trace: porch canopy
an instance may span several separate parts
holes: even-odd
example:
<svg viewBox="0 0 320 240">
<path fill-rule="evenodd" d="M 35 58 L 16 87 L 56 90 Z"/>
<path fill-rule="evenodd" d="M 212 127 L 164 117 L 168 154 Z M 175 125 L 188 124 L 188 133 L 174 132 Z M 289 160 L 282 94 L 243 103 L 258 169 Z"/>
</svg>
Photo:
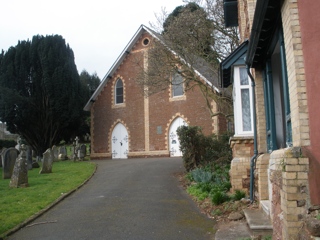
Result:
<svg viewBox="0 0 320 240">
<path fill-rule="evenodd" d="M 220 87 L 225 88 L 232 84 L 233 81 L 232 76 L 232 66 L 235 65 L 245 65 L 245 58 L 248 46 L 248 41 L 245 41 L 236 49 L 225 59 L 220 63 Z"/>
<path fill-rule="evenodd" d="M 250 38 L 246 58 L 246 65 L 252 68 L 260 68 L 265 65 L 268 53 L 269 46 L 273 45 L 272 44 L 273 37 L 277 29 L 279 21 L 281 21 L 280 7 L 281 1 L 277 0 L 257 0 L 256 4 L 256 8 L 254 16 Z"/>
</svg>

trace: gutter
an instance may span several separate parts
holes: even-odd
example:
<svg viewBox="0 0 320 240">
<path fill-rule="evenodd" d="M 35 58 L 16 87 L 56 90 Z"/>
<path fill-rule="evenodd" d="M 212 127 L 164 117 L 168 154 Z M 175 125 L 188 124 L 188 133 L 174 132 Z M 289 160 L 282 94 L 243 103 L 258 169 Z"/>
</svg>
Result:
<svg viewBox="0 0 320 240">
<path fill-rule="evenodd" d="M 254 172 L 256 160 L 258 155 L 257 144 L 257 135 L 256 116 L 256 110 L 255 91 L 255 81 L 250 71 L 250 68 L 248 64 L 246 65 L 248 76 L 250 77 L 251 81 L 252 91 L 253 119 L 253 124 L 254 144 L 254 154 L 251 159 L 250 162 L 250 202 L 252 203 L 254 200 Z"/>
</svg>

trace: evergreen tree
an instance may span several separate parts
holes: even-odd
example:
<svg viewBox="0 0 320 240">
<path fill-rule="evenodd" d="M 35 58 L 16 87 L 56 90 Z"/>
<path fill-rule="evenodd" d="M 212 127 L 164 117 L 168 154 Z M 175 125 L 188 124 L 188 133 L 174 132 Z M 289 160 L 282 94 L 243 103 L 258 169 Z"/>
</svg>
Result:
<svg viewBox="0 0 320 240">
<path fill-rule="evenodd" d="M 76 66 L 74 62 L 74 55 L 72 50 L 62 37 L 58 35 L 44 36 L 37 35 L 32 38 L 32 41 L 19 41 L 15 47 L 9 48 L 7 52 L 1 54 L 0 61 L 0 121 L 7 123 L 8 131 L 19 134 L 36 150 L 39 157 L 48 148 L 60 142 L 60 140 L 71 138 L 81 123 L 84 90 L 81 86 Z"/>
<path fill-rule="evenodd" d="M 84 103 L 83 106 L 87 103 L 90 98 L 100 84 L 100 78 L 98 77 L 96 71 L 95 73 L 91 75 L 84 69 L 80 74 L 80 82 L 82 86 L 84 92 L 83 95 L 83 99 Z M 84 111 L 82 120 L 81 125 L 79 129 L 79 135 L 81 136 L 85 136 L 86 134 L 90 134 L 90 112 Z"/>
<path fill-rule="evenodd" d="M 98 87 L 100 84 L 100 78 L 98 77 L 96 71 L 95 73 L 91 75 L 84 69 L 80 74 L 80 81 L 86 92 L 85 95 L 85 102 L 87 102 Z"/>
</svg>

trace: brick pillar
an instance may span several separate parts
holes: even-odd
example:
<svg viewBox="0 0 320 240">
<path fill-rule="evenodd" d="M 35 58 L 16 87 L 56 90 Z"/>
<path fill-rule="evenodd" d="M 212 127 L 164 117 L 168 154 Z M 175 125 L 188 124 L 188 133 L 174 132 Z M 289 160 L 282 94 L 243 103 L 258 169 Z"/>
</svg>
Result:
<svg viewBox="0 0 320 240">
<path fill-rule="evenodd" d="M 267 200 L 269 199 L 269 195 L 268 188 L 269 190 L 268 181 L 268 171 L 270 154 L 264 154 L 260 156 L 259 156 L 256 163 L 256 169 L 258 177 L 258 182 L 257 180 L 259 197 L 258 201 L 259 200 Z"/>
<path fill-rule="evenodd" d="M 288 148 L 275 151 L 270 155 L 270 173 L 269 177 L 271 182 L 272 190 L 272 204 L 273 234 L 273 239 L 293 239 L 291 240 L 300 239 L 299 234 L 303 226 L 305 216 L 310 202 L 308 180 L 309 159 L 301 156 L 300 148 Z M 281 199 L 277 199 L 279 195 Z"/>
<path fill-rule="evenodd" d="M 232 149 L 233 154 L 233 158 L 231 164 L 230 172 L 231 186 L 232 184 L 231 192 L 234 192 L 236 190 L 244 190 L 248 195 L 250 186 L 250 160 L 253 155 L 253 137 L 232 137 L 230 140 L 230 145 Z"/>
</svg>

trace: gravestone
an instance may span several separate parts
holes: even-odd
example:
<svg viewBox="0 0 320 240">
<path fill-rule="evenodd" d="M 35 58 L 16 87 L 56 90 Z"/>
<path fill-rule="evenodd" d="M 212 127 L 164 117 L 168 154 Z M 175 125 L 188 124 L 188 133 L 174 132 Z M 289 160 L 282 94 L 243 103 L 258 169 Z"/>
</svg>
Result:
<svg viewBox="0 0 320 240">
<path fill-rule="evenodd" d="M 33 168 L 32 165 L 32 149 L 31 147 L 27 145 L 26 148 L 26 158 L 28 170 L 31 170 Z"/>
<path fill-rule="evenodd" d="M 28 174 L 27 155 L 27 148 L 23 143 L 20 147 L 21 152 L 18 157 L 15 163 L 13 171 L 9 185 L 10 187 L 14 187 L 16 188 L 21 187 L 25 187 L 29 186 L 28 181 Z"/>
<path fill-rule="evenodd" d="M 50 148 L 43 154 L 42 165 L 42 167 L 40 171 L 40 174 L 47 173 L 52 173 L 52 169 L 53 161 L 54 157 L 53 152 Z"/>
<path fill-rule="evenodd" d="M 80 145 L 80 146 L 78 150 L 78 158 L 81 160 L 83 160 L 86 155 L 86 146 L 87 145 L 84 144 Z"/>
<path fill-rule="evenodd" d="M 32 164 L 32 168 L 40 168 L 40 166 L 38 162 L 37 161 L 33 161 Z"/>
<path fill-rule="evenodd" d="M 19 152 L 20 150 L 22 138 L 19 136 L 17 139 L 17 145 L 15 147 Z"/>
<path fill-rule="evenodd" d="M 0 153 L 0 167 L 4 166 L 3 165 L 3 156 L 4 152 L 6 149 L 7 148 L 2 148 L 1 152 Z"/>
<path fill-rule="evenodd" d="M 59 154 L 57 146 L 54 145 L 52 148 L 53 155 L 54 157 L 54 161 L 58 160 L 58 158 Z"/>
<path fill-rule="evenodd" d="M 37 155 L 36 151 L 32 150 L 32 157 L 35 158 L 37 157 Z"/>
<path fill-rule="evenodd" d="M 19 151 L 15 148 L 9 148 L 7 149 L 6 149 L 2 156 L 3 158 L 3 168 L 2 166 L 3 176 L 2 174 L 3 179 L 9 179 L 11 178 L 14 166 L 19 153 Z"/>
<path fill-rule="evenodd" d="M 58 158 L 62 160 L 66 160 L 67 158 L 67 150 L 65 146 L 61 146 L 59 149 L 59 153 Z"/>
<path fill-rule="evenodd" d="M 75 141 L 73 143 L 73 161 L 76 161 L 78 158 L 78 150 L 80 149 L 79 146 L 79 140 L 80 140 L 76 135 Z"/>
</svg>

